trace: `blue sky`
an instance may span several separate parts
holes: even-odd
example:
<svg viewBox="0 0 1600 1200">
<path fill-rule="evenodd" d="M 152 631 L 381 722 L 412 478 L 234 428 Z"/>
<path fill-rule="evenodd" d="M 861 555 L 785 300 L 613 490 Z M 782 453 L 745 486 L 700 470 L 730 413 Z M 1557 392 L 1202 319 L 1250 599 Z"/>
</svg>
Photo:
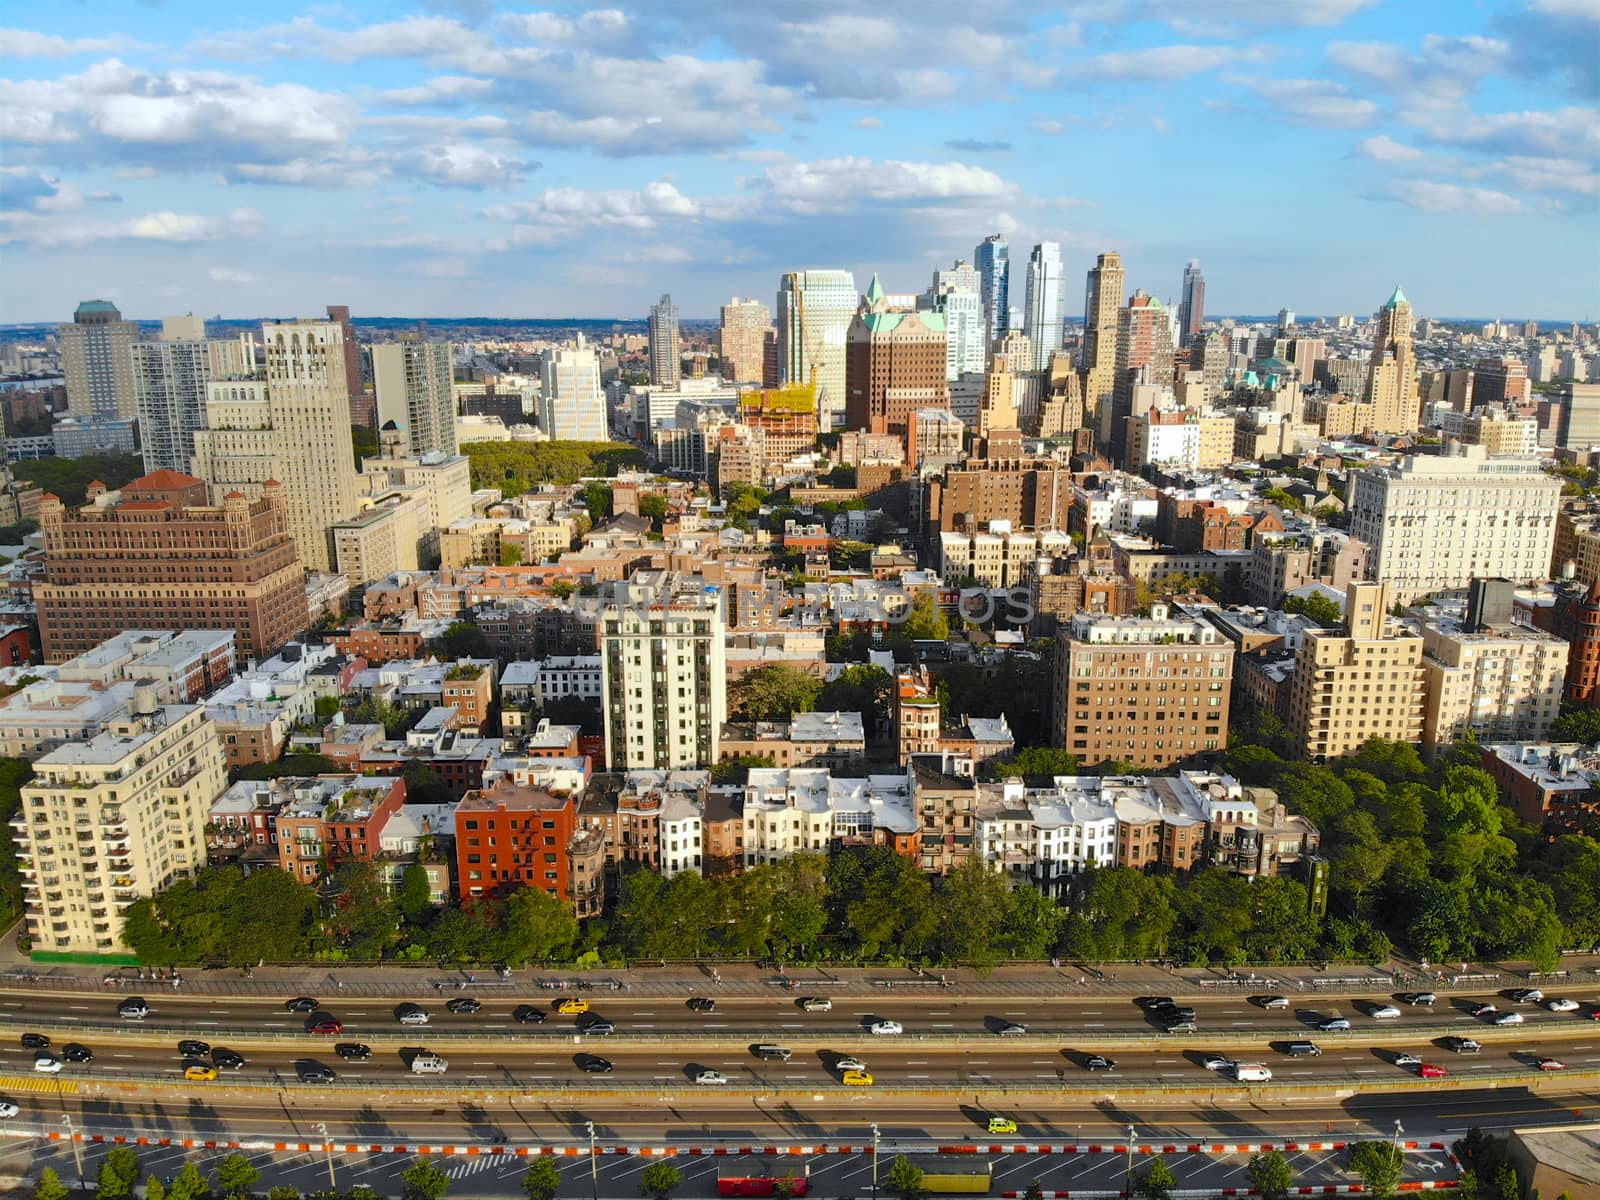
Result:
<svg viewBox="0 0 1600 1200">
<path fill-rule="evenodd" d="M 1210 312 L 1370 313 L 1400 281 L 1421 314 L 1600 318 L 1600 0 L 1082 0 L 1072 3 L 648 0 L 616 8 L 497 4 L 476 0 L 250 6 L 168 0 L 66 0 L 6 9 L 16 27 L 0 30 L 0 256 L 0 321 L 65 319 L 80 298 L 107 296 L 131 316 L 295 314 L 347 302 L 358 315 L 638 316 L 665 290 L 688 316 L 709 316 L 732 293 L 770 300 L 784 269 L 843 266 L 909 292 L 994 230 L 1007 234 L 1018 258 L 1038 239 L 1060 241 L 1073 280 L 1105 249 L 1123 252 L 1129 286 L 1173 296 L 1186 258 L 1202 259 Z"/>
</svg>

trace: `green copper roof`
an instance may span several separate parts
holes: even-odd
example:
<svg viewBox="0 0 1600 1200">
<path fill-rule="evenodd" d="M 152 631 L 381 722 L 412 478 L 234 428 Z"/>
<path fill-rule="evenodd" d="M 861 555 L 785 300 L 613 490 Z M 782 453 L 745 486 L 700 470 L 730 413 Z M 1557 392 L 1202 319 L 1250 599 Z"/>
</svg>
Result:
<svg viewBox="0 0 1600 1200">
<path fill-rule="evenodd" d="M 1392 309 L 1396 307 L 1400 304 L 1407 304 L 1409 303 L 1398 283 L 1391 296 L 1384 306 L 1385 309 Z"/>
<path fill-rule="evenodd" d="M 937 333 L 947 333 L 946 317 L 941 313 L 920 310 L 915 312 L 892 310 L 883 312 L 863 313 L 859 318 L 870 333 L 874 335 L 887 334 L 898 329 L 909 318 L 915 318 L 926 331 Z"/>
<path fill-rule="evenodd" d="M 865 297 L 869 304 L 874 304 L 881 299 L 884 293 L 877 273 L 875 271 Z"/>
<path fill-rule="evenodd" d="M 75 311 L 80 314 L 117 312 L 115 305 L 108 301 L 102 300 L 88 300 L 80 303 Z"/>
</svg>

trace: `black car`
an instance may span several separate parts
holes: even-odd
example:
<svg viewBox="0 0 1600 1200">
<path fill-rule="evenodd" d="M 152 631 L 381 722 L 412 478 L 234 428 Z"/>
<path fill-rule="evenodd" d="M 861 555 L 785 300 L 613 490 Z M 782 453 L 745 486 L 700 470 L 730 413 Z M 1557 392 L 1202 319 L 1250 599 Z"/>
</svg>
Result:
<svg viewBox="0 0 1600 1200">
<path fill-rule="evenodd" d="M 371 1058 L 372 1052 L 370 1046 L 360 1043 L 340 1043 L 335 1046 L 335 1053 L 344 1061 L 367 1061 Z"/>
<path fill-rule="evenodd" d="M 584 1054 L 576 1056 L 575 1061 L 580 1070 L 589 1073 L 611 1073 L 614 1068 L 612 1061 L 597 1055 Z"/>
<path fill-rule="evenodd" d="M 211 1058 L 213 1063 L 218 1069 L 236 1070 L 244 1067 L 246 1060 L 239 1053 L 223 1048 L 212 1049 Z"/>
<path fill-rule="evenodd" d="M 1437 998 L 1434 992 L 1408 992 L 1400 995 L 1398 999 L 1410 1006 L 1430 1006 L 1434 1004 Z"/>
<path fill-rule="evenodd" d="M 39 1050 L 48 1048 L 51 1043 L 50 1038 L 46 1035 L 31 1032 L 22 1034 L 20 1039 L 21 1045 L 24 1049 Z"/>
<path fill-rule="evenodd" d="M 289 1000 L 285 1006 L 287 1011 L 294 1013 L 309 1013 L 317 1011 L 320 1006 L 319 1001 L 313 998 L 303 996 Z"/>
<path fill-rule="evenodd" d="M 715 1011 L 716 1003 L 714 999 L 706 997 L 692 997 L 687 1002 L 687 1007 L 694 1012 L 703 1013 L 711 1013 Z"/>
<path fill-rule="evenodd" d="M 614 1022 L 607 1019 L 595 1017 L 580 1026 L 580 1032 L 590 1035 L 606 1036 L 615 1033 L 617 1028 Z"/>
<path fill-rule="evenodd" d="M 1196 1012 L 1192 1006 L 1181 1006 L 1174 1003 L 1169 1003 L 1158 1008 L 1155 1013 L 1160 1019 L 1168 1021 L 1177 1020 L 1195 1020 Z"/>
<path fill-rule="evenodd" d="M 190 1039 L 179 1041 L 177 1047 L 180 1055 L 193 1058 L 203 1058 L 210 1054 L 211 1047 L 205 1041 Z"/>
<path fill-rule="evenodd" d="M 1154 1011 L 1158 1009 L 1176 1005 L 1172 997 L 1138 997 L 1135 1002 L 1146 1011 Z"/>
<path fill-rule="evenodd" d="M 1103 1055 L 1097 1054 L 1088 1057 L 1085 1061 L 1085 1068 L 1090 1071 L 1110 1071 L 1115 1069 L 1117 1061 Z"/>
<path fill-rule="evenodd" d="M 519 1005 L 513 1011 L 513 1018 L 519 1023 L 543 1023 L 547 1018 L 547 1012 L 533 1005 Z"/>
<path fill-rule="evenodd" d="M 480 1011 L 482 1006 L 478 1000 L 468 997 L 460 997 L 449 1001 L 446 1005 L 447 1010 L 452 1013 L 463 1014 L 474 1014 Z"/>
<path fill-rule="evenodd" d="M 300 1082 L 310 1084 L 326 1083 L 334 1081 L 336 1077 L 335 1072 L 330 1068 L 319 1063 L 307 1061 L 296 1063 L 296 1073 Z"/>
<path fill-rule="evenodd" d="M 88 1047 L 77 1043 L 69 1043 L 62 1047 L 61 1057 L 65 1062 L 80 1063 L 93 1062 L 93 1053 Z"/>
<path fill-rule="evenodd" d="M 150 1010 L 148 1004 L 140 997 L 130 997 L 119 1003 L 117 1011 L 119 1016 L 125 1019 L 142 1019 L 148 1015 Z"/>
</svg>

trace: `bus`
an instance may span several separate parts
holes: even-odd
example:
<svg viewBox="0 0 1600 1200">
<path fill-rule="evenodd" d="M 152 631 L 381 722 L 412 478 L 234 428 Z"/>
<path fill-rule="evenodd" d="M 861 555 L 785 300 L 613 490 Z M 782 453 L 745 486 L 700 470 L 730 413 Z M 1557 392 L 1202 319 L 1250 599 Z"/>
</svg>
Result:
<svg viewBox="0 0 1600 1200">
<path fill-rule="evenodd" d="M 809 1191 L 809 1163 L 799 1168 L 793 1163 L 764 1156 L 742 1156 L 719 1160 L 717 1184 L 719 1197 L 805 1197 Z"/>
<path fill-rule="evenodd" d="M 907 1156 L 912 1164 L 923 1171 L 922 1188 L 932 1195 L 960 1194 L 988 1194 L 992 1184 L 992 1162 L 972 1155 L 927 1154 Z"/>
</svg>

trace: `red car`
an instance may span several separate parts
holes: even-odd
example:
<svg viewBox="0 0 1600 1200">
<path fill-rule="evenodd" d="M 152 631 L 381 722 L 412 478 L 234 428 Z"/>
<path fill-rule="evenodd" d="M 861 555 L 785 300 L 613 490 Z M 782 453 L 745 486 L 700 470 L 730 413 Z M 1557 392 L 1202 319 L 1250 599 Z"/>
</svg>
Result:
<svg viewBox="0 0 1600 1200">
<path fill-rule="evenodd" d="M 1428 1063 L 1421 1063 L 1418 1068 L 1419 1076 L 1426 1079 L 1438 1079 L 1447 1077 L 1448 1073 L 1444 1067 Z"/>
<path fill-rule="evenodd" d="M 1546 1057 L 1538 1060 L 1536 1065 L 1539 1070 L 1548 1072 L 1553 1071 L 1561 1071 L 1566 1069 L 1566 1064 L 1562 1061 L 1558 1059 L 1550 1057 Z"/>
<path fill-rule="evenodd" d="M 307 1025 L 307 1032 L 316 1034 L 335 1035 L 342 1033 L 343 1029 L 342 1023 L 333 1017 L 323 1016 L 309 1021 Z"/>
</svg>

